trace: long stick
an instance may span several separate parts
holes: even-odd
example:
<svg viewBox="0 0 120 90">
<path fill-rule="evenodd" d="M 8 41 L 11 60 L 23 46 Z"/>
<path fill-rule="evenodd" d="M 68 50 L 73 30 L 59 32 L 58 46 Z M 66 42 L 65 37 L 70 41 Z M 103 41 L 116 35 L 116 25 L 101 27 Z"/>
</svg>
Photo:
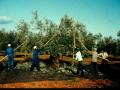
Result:
<svg viewBox="0 0 120 90">
<path fill-rule="evenodd" d="M 54 34 L 54 36 L 42 46 L 40 47 L 43 47 L 47 45 L 57 34 Z"/>
<path fill-rule="evenodd" d="M 81 41 L 80 42 L 84 48 L 88 51 L 89 51 Z"/>
<path fill-rule="evenodd" d="M 23 43 L 14 49 L 15 52 L 18 48 L 21 48 L 19 47 L 25 43 L 26 42 Z M 4 60 L 6 58 L 7 58 L 8 55 L 5 56 L 5 57 L 0 60 L 0 62 Z"/>
<path fill-rule="evenodd" d="M 0 62 L 4 60 L 8 55 L 5 56 L 5 57 L 0 60 Z"/>
<path fill-rule="evenodd" d="M 73 57 L 72 66 L 74 66 L 74 61 L 75 57 L 74 53 L 75 55 L 75 47 L 76 47 L 75 43 L 76 45 L 75 40 L 75 31 L 73 31 Z"/>
<path fill-rule="evenodd" d="M 23 43 L 17 47 L 16 47 L 14 51 L 15 51 L 19 48 L 25 43 L 26 43 L 26 41 Z"/>
<path fill-rule="evenodd" d="M 57 34 L 54 34 L 54 36 L 41 47 L 43 47 L 49 43 Z M 22 45 L 26 42 L 22 43 L 22 44 L 17 47 L 16 47 L 14 51 L 16 51 L 19 47 L 20 49 L 21 45 Z M 0 62 L 4 60 L 8 55 L 5 56 L 5 57 L 0 60 Z"/>
</svg>

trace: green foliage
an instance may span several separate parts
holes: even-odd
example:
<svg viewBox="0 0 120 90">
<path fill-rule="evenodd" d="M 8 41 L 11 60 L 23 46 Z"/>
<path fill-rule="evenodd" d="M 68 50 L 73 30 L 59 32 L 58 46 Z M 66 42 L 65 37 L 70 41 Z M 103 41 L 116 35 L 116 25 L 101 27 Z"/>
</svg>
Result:
<svg viewBox="0 0 120 90">
<path fill-rule="evenodd" d="M 22 19 L 16 27 L 17 32 L 16 35 L 16 39 L 17 39 L 19 44 L 21 44 L 25 41 L 27 42 L 22 46 L 21 46 L 20 50 L 21 52 L 25 52 L 27 49 L 28 44 L 27 46 L 28 42 L 28 33 L 29 27 L 27 23 L 28 22 L 26 22 L 23 20 Z"/>
<path fill-rule="evenodd" d="M 0 33 L 0 39 L 1 37 L 0 44 L 0 50 L 2 51 L 6 49 L 7 48 L 7 44 L 10 43 L 11 43 L 13 48 L 14 47 L 17 45 L 16 38 L 16 33 L 14 31 L 6 32 L 3 30 L 1 30 Z"/>
<path fill-rule="evenodd" d="M 32 20 L 29 22 L 24 21 L 26 20 L 22 20 L 16 25 L 16 29 L 14 31 L 6 32 L 5 29 L 1 29 L 0 32 L 0 38 L 2 38 L 0 41 L 0 49 L 1 51 L 6 49 L 8 43 L 11 43 L 14 48 L 23 43 L 25 44 L 23 45 L 22 45 L 20 49 L 16 50 L 22 52 L 31 52 L 33 48 L 34 45 L 37 45 L 41 50 L 42 51 L 48 51 L 54 54 L 58 54 L 59 53 L 64 54 L 68 54 L 72 55 L 73 53 L 74 41 L 75 39 L 75 47 L 82 48 L 80 49 L 85 49 L 85 47 L 90 50 L 97 45 L 98 51 L 99 52 L 104 49 L 109 53 L 112 54 L 119 54 L 120 52 L 120 40 L 113 39 L 112 37 L 105 37 L 103 38 L 101 33 L 96 34 L 94 35 L 86 30 L 86 26 L 81 22 L 72 18 L 67 15 L 65 15 L 61 18 L 60 23 L 59 25 L 58 25 L 52 21 L 47 19 L 40 19 L 37 11 L 36 11 L 32 13 L 33 15 Z M 117 36 L 120 36 L 120 30 L 117 34 Z M 52 37 L 52 40 L 50 41 L 49 40 L 51 39 Z M 57 35 L 54 37 L 52 36 Z M 48 41 L 50 42 L 48 43 L 47 43 Z M 83 55 L 86 56 L 88 55 Z M 45 44 L 45 48 L 44 46 Z M 15 31 L 17 32 L 14 32 Z"/>
<path fill-rule="evenodd" d="M 120 29 L 117 33 L 117 36 L 120 37 Z"/>
<path fill-rule="evenodd" d="M 99 40 L 98 44 L 99 42 L 98 47 L 98 49 L 99 51 L 104 50 L 108 52 L 109 54 L 113 54 L 113 55 L 117 54 L 116 51 L 117 44 L 117 40 L 113 39 L 110 35 L 110 37 L 104 37 L 103 39 Z"/>
</svg>

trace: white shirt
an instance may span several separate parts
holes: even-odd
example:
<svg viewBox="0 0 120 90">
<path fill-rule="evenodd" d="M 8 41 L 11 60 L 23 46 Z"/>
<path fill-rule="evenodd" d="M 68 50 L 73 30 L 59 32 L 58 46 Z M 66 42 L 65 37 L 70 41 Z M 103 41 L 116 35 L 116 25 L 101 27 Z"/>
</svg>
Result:
<svg viewBox="0 0 120 90">
<path fill-rule="evenodd" d="M 104 53 L 100 53 L 99 56 L 101 56 L 102 59 L 107 59 L 108 57 L 108 56 L 107 52 L 102 52 Z"/>
<path fill-rule="evenodd" d="M 98 55 L 96 51 L 93 51 L 92 54 L 92 62 L 97 62 L 97 57 Z"/>
<path fill-rule="evenodd" d="M 81 61 L 83 61 L 83 59 L 80 51 L 79 50 L 76 54 L 76 60 Z"/>
</svg>

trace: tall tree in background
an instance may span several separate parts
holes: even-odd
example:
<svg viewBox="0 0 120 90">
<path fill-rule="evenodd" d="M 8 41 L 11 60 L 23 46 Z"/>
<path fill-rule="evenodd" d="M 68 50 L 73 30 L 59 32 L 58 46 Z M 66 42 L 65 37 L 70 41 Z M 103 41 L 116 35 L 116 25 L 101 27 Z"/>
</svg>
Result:
<svg viewBox="0 0 120 90">
<path fill-rule="evenodd" d="M 6 50 L 8 42 L 9 43 L 11 43 L 13 48 L 17 46 L 16 35 L 17 34 L 13 31 L 5 32 L 5 29 L 1 29 L 3 30 L 0 30 L 0 39 L 1 37 L 0 44 L 0 50 Z"/>
<path fill-rule="evenodd" d="M 119 55 L 120 55 L 120 29 L 117 33 L 118 38 L 117 41 L 116 54 Z"/>
<path fill-rule="evenodd" d="M 0 32 L 0 39 L 1 37 L 0 44 L 0 51 L 7 49 L 6 48 L 6 44 L 7 46 L 5 35 L 6 37 L 5 33 L 6 35 L 5 29 L 1 29 Z"/>
<path fill-rule="evenodd" d="M 117 36 L 120 37 L 120 29 L 117 33 Z"/>
<path fill-rule="evenodd" d="M 45 50 L 57 53 L 61 52 L 62 54 L 71 55 L 75 54 L 74 52 L 74 48 L 77 47 L 83 49 L 87 48 L 87 49 L 91 50 L 92 48 L 96 46 L 96 40 L 97 42 L 97 47 L 99 52 L 105 49 L 110 54 L 119 54 L 120 50 L 120 38 L 116 39 L 118 40 L 111 38 L 113 37 L 103 37 L 101 33 L 96 34 L 94 35 L 86 30 L 86 25 L 72 18 L 67 15 L 65 15 L 61 18 L 60 23 L 59 25 L 58 25 L 52 21 L 47 19 L 40 19 L 40 18 L 37 11 L 35 11 L 31 14 L 33 15 L 32 18 L 31 22 L 26 22 L 25 20 L 21 20 L 16 26 L 16 32 L 13 31 L 7 32 L 3 29 L 0 30 L 0 37 L 2 38 L 0 42 L 0 50 L 2 50 L 6 49 L 6 45 L 9 43 L 10 43 L 14 46 L 12 47 L 16 47 L 24 42 L 26 42 L 25 44 L 21 46 L 21 48 L 17 51 L 24 52 L 31 52 L 32 49 L 34 45 L 36 45 L 42 49 L 40 50 L 47 51 Z M 118 31 L 117 36 L 120 37 L 120 31 Z M 49 43 L 45 43 L 49 41 Z M 45 47 L 41 47 L 44 46 L 45 44 Z"/>
<path fill-rule="evenodd" d="M 60 45 L 64 47 L 63 52 L 66 53 L 71 53 L 72 52 L 73 44 L 73 35 L 74 25 L 73 27 L 74 22 L 73 18 L 71 18 L 66 15 L 62 17 L 60 23 L 59 27 L 60 33 L 60 38 L 59 43 L 62 44 Z"/>
<path fill-rule="evenodd" d="M 29 27 L 28 23 L 23 20 L 22 19 L 16 27 L 17 31 L 17 35 L 16 40 L 17 38 L 19 42 L 17 43 L 21 44 L 26 41 L 27 42 L 23 45 L 22 46 L 20 49 L 21 52 L 23 52 L 27 50 L 28 38 L 28 33 Z"/>
</svg>

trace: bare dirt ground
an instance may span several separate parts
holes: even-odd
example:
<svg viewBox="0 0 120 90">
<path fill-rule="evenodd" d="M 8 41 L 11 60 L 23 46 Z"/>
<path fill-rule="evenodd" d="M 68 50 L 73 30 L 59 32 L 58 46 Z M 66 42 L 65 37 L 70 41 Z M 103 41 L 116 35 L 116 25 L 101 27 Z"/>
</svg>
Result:
<svg viewBox="0 0 120 90">
<path fill-rule="evenodd" d="M 41 70 L 42 71 L 34 71 L 30 72 L 29 70 L 30 64 L 26 63 L 20 63 L 22 64 L 18 64 L 16 69 L 12 71 L 7 71 L 7 69 L 2 69 L 4 70 L 0 71 L 0 88 L 98 88 L 115 87 L 119 87 L 120 85 L 120 76 L 119 72 L 120 68 L 120 64 L 112 64 L 108 67 L 110 68 L 105 69 L 101 67 L 99 67 L 100 72 L 104 73 L 102 74 L 104 75 L 92 75 L 88 73 L 86 73 L 84 77 L 78 76 L 73 74 L 72 72 L 63 70 L 61 71 L 58 70 L 58 71 L 51 69 L 53 68 L 46 69 L 46 67 L 42 67 Z"/>
</svg>

